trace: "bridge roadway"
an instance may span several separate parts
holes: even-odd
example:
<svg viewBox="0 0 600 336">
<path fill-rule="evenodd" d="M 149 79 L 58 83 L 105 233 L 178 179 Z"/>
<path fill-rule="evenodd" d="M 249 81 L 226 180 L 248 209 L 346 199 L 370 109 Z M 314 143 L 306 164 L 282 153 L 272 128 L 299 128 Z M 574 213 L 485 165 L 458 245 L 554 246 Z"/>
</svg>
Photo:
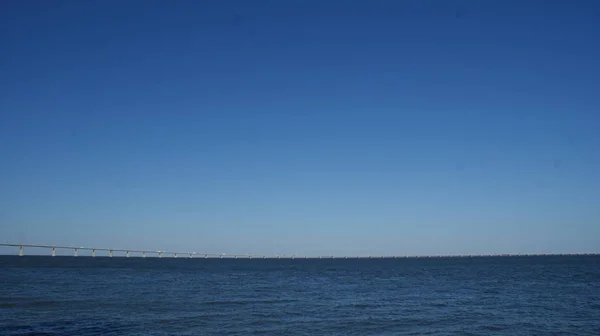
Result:
<svg viewBox="0 0 600 336">
<path fill-rule="evenodd" d="M 151 250 L 126 249 L 110 248 L 82 247 L 72 246 L 49 245 L 25 244 L 0 243 L 0 246 L 15 247 L 19 247 L 19 256 L 25 256 L 25 247 L 36 248 L 44 248 L 52 250 L 51 255 L 56 257 L 56 250 L 73 250 L 73 256 L 79 256 L 79 251 L 92 251 L 91 257 L 96 257 L 96 251 L 108 251 L 108 257 L 113 257 L 115 252 L 124 252 L 126 257 L 142 255 L 140 257 L 152 256 L 159 257 L 172 257 L 176 258 L 181 255 L 190 258 L 196 257 L 215 258 L 262 258 L 262 255 L 248 254 L 230 254 L 232 255 L 210 253 L 188 252 L 177 252 L 173 251 Z M 131 255 L 135 253 L 138 255 Z"/>
<path fill-rule="evenodd" d="M 485 255 L 481 254 L 477 255 L 410 255 L 368 256 L 312 256 L 280 255 L 271 256 L 256 254 L 238 254 L 187 252 L 180 252 L 156 250 L 123 249 L 107 248 L 83 247 L 72 246 L 50 245 L 23 244 L 7 243 L 0 243 L 0 246 L 19 248 L 19 256 L 25 256 L 25 247 L 32 248 L 40 248 L 51 249 L 51 256 L 56 256 L 56 250 L 72 250 L 75 257 L 79 256 L 79 251 L 91 251 L 91 257 L 96 257 L 96 252 L 101 251 L 108 252 L 108 257 L 113 257 L 115 252 L 125 253 L 125 257 L 140 257 L 144 257 L 148 256 L 153 257 L 173 257 L 184 256 L 188 258 L 202 257 L 207 258 L 243 258 L 250 259 L 254 258 L 269 259 L 370 259 L 393 258 L 426 258 L 475 257 L 491 257 L 540 256 L 561 255 L 565 256 L 572 255 L 599 255 L 595 253 L 570 253 L 556 254 L 548 253 L 526 254 L 489 254 Z"/>
</svg>

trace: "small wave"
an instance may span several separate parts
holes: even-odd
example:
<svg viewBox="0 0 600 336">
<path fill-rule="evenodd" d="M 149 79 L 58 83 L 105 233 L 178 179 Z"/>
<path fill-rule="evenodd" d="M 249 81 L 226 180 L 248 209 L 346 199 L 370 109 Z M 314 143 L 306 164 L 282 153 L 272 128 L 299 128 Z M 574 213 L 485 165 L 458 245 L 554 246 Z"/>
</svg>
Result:
<svg viewBox="0 0 600 336">
<path fill-rule="evenodd" d="M 24 336 L 54 336 L 58 334 L 47 332 L 43 332 L 35 331 L 33 327 L 28 325 L 8 325 L 10 326 L 5 326 L 3 331 L 6 331 L 13 334 L 13 335 Z"/>
<path fill-rule="evenodd" d="M 47 300 L 43 300 L 41 301 L 22 301 L 4 302 L 0 302 L 0 308 L 46 308 L 55 306 L 60 304 L 60 302 L 56 301 Z"/>
<path fill-rule="evenodd" d="M 435 303 L 431 303 L 430 306 L 435 307 L 446 307 L 450 306 L 446 303 L 442 302 L 433 302 Z"/>
<path fill-rule="evenodd" d="M 31 330 L 32 328 L 31 326 L 25 325 L 14 325 L 12 326 L 8 325 L 10 326 L 5 327 L 7 331 L 16 331 Z"/>
<path fill-rule="evenodd" d="M 8 297 L 0 296 L 0 303 L 6 302 L 23 301 L 27 301 L 32 299 L 29 297 Z"/>
<path fill-rule="evenodd" d="M 507 327 L 496 325 L 485 325 L 481 327 L 482 329 L 490 331 L 499 331 L 507 329 L 505 328 Z"/>
<path fill-rule="evenodd" d="M 226 300 L 206 301 L 202 303 L 209 305 L 236 305 L 259 304 L 266 304 L 289 303 L 296 302 L 299 300 L 293 299 L 275 299 L 271 300 L 230 300 L 224 301 Z"/>
</svg>

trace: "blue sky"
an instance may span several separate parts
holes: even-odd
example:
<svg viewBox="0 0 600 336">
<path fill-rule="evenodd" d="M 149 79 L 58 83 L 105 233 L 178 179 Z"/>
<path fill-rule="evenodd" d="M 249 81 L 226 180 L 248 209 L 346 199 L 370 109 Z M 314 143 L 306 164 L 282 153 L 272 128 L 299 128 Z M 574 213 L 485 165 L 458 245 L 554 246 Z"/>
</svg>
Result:
<svg viewBox="0 0 600 336">
<path fill-rule="evenodd" d="M 595 1 L 43 1 L 10 1 L 0 3 L 0 241 L 203 251 L 222 253 L 334 254 L 339 255 L 565 252 L 600 252 L 600 5 Z"/>
</svg>

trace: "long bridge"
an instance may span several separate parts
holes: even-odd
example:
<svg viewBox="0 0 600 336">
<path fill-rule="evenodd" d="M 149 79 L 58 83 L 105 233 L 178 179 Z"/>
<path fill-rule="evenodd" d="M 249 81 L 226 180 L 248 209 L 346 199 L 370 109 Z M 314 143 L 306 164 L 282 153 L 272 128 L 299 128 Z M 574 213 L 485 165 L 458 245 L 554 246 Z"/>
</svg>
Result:
<svg viewBox="0 0 600 336">
<path fill-rule="evenodd" d="M 75 246 L 53 245 L 19 244 L 9 243 L 0 243 L 0 246 L 11 247 L 19 247 L 19 256 L 25 256 L 25 248 L 38 248 L 51 249 L 51 256 L 56 257 L 56 250 L 70 250 L 73 252 L 73 256 L 78 257 L 80 251 L 91 251 L 91 257 L 96 257 L 98 251 L 107 252 L 107 257 L 114 257 L 116 252 L 124 253 L 125 257 L 135 256 L 138 257 L 171 257 L 176 258 L 179 256 L 183 256 L 189 258 L 197 257 L 212 258 L 263 258 L 263 255 L 247 254 L 221 254 L 211 253 L 189 252 L 183 252 L 156 250 L 123 249 L 113 248 L 81 247 Z"/>
<path fill-rule="evenodd" d="M 243 258 L 250 259 L 254 258 L 263 259 L 368 259 L 395 258 L 438 258 L 461 257 L 514 257 L 519 256 L 523 257 L 528 256 L 567 256 L 600 255 L 597 253 L 542 253 L 524 254 L 520 253 L 498 254 L 473 254 L 451 255 L 398 255 L 376 256 L 314 256 L 278 255 L 270 256 L 258 254 L 231 254 L 219 253 L 183 252 L 156 250 L 125 249 L 113 248 L 81 247 L 76 246 L 56 245 L 16 244 L 18 243 L 0 243 L 0 246 L 9 247 L 19 247 L 18 256 L 25 256 L 25 248 L 50 249 L 50 255 L 54 257 L 57 256 L 56 250 L 71 250 L 74 257 L 78 257 L 80 251 L 91 251 L 91 257 L 96 257 L 99 250 L 104 254 L 100 256 L 117 257 L 156 257 L 160 258 L 164 257 L 177 258 L 180 256 L 187 258 L 229 258 L 234 259 Z M 89 255 L 84 256 L 89 258 Z"/>
</svg>

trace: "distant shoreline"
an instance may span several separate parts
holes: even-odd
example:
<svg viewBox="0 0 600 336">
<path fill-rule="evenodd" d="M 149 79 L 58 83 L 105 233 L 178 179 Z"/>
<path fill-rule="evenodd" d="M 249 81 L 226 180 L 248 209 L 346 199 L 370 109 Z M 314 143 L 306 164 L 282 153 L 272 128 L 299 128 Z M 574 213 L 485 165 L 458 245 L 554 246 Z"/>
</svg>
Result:
<svg viewBox="0 0 600 336">
<path fill-rule="evenodd" d="M 59 254 L 54 256 L 46 254 L 31 254 L 20 256 L 17 254 L 0 254 L 0 257 L 43 257 L 56 258 L 60 257 L 77 258 L 129 258 L 142 259 L 146 258 L 151 259 L 238 259 L 259 260 L 264 259 L 272 260 L 283 259 L 296 260 L 315 259 L 319 260 L 344 259 L 435 259 L 453 258 L 455 259 L 480 258 L 497 258 L 536 257 L 566 257 L 589 256 L 600 256 L 600 253 L 548 253 L 544 254 L 492 254 L 470 255 L 422 255 L 378 256 L 270 256 L 252 257 L 231 255 L 217 256 L 210 256 L 196 255 L 191 257 L 187 256 L 176 257 L 170 256 L 159 257 L 157 256 L 148 256 L 144 257 L 137 255 L 130 256 L 120 255 L 109 256 L 105 255 L 94 256 L 90 255 L 80 255 L 76 256 L 68 254 Z"/>
</svg>

